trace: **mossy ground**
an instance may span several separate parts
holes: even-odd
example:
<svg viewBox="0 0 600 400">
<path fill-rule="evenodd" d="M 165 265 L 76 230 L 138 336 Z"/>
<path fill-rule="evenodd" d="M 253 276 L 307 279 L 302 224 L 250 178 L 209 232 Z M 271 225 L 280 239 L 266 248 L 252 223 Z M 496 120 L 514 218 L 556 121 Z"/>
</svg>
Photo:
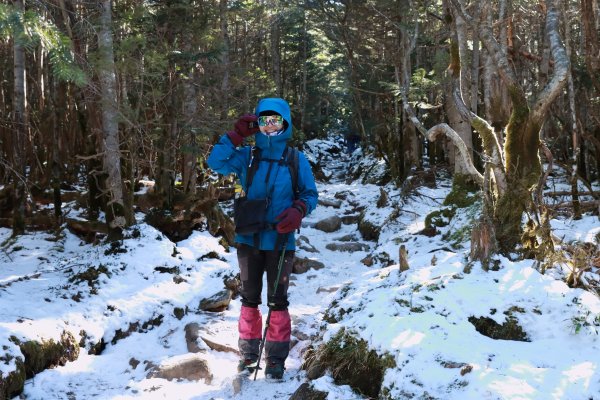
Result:
<svg viewBox="0 0 600 400">
<path fill-rule="evenodd" d="M 465 208 L 474 204 L 479 198 L 479 187 L 474 183 L 465 175 L 456 175 L 453 180 L 452 188 L 450 192 L 446 197 L 443 204 L 445 206 L 453 206 L 457 208 Z"/>
<path fill-rule="evenodd" d="M 494 339 L 523 341 L 527 342 L 530 341 L 523 329 L 518 323 L 517 319 L 515 318 L 509 313 L 503 324 L 500 324 L 488 317 L 481 317 L 477 318 L 472 316 L 468 319 L 475 327 L 478 332 L 483 335 Z"/>
<path fill-rule="evenodd" d="M 86 282 L 91 289 L 95 289 L 101 274 L 105 274 L 109 279 L 112 275 L 105 265 L 101 264 L 96 268 L 91 267 L 84 271 L 76 274 L 68 280 L 73 283 Z"/>
<path fill-rule="evenodd" d="M 64 331 L 61 335 L 60 341 L 56 341 L 52 339 L 39 341 L 32 340 L 23 342 L 13 335 L 9 340 L 18 346 L 23 355 L 24 361 L 20 356 L 16 358 L 16 370 L 10 373 L 5 377 L 0 374 L 0 399 L 11 398 L 21 393 L 26 379 L 30 379 L 36 374 L 46 369 L 60 365 L 64 365 L 68 361 L 72 361 L 78 358 L 79 354 L 79 345 L 72 334 L 70 332 Z"/>
<path fill-rule="evenodd" d="M 373 350 L 369 349 L 367 342 L 359 338 L 354 334 L 343 328 L 327 342 L 323 344 L 317 349 L 307 354 L 305 365 L 306 369 L 317 367 L 320 371 L 330 370 L 333 378 L 337 384 L 348 385 L 358 392 L 370 398 L 377 398 L 381 389 L 385 370 L 396 366 L 394 359 L 389 355 L 380 356 Z"/>
</svg>

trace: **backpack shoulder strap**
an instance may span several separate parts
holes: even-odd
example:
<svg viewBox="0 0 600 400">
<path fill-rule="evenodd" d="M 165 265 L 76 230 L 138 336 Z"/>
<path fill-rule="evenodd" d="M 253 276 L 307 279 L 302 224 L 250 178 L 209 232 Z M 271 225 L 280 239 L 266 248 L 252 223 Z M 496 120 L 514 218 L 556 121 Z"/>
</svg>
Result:
<svg viewBox="0 0 600 400">
<path fill-rule="evenodd" d="M 294 199 L 297 200 L 299 197 L 298 179 L 299 161 L 299 150 L 293 147 L 288 147 L 286 157 L 286 163 L 289 169 L 290 174 L 292 182 L 292 187 L 294 195 Z"/>
<path fill-rule="evenodd" d="M 247 194 L 251 185 L 255 174 L 258 168 L 260 159 L 261 158 L 260 154 L 260 150 L 257 146 L 253 146 L 250 151 L 250 158 L 248 168 L 246 174 L 246 184 L 245 190 Z"/>
<path fill-rule="evenodd" d="M 299 150 L 293 147 L 285 147 L 283 159 L 279 162 L 283 161 L 288 167 L 292 183 L 293 195 L 295 200 L 299 198 L 298 178 L 299 162 Z M 253 146 L 250 152 L 250 159 L 248 169 L 246 175 L 246 185 L 245 189 L 247 194 L 252 183 L 260 162 L 261 160 L 261 155 L 260 148 Z M 270 161 L 277 161 L 275 160 L 267 160 Z"/>
</svg>

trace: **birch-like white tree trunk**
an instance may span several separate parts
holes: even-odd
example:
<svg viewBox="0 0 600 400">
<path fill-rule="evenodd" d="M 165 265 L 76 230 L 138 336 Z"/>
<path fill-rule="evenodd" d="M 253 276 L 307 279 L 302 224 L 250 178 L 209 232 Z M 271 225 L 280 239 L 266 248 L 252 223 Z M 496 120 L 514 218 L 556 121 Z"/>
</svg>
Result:
<svg viewBox="0 0 600 400">
<path fill-rule="evenodd" d="M 114 57 L 112 30 L 112 0 L 102 0 L 100 4 L 100 23 L 98 29 L 99 69 L 98 73 L 100 88 L 100 100 L 102 127 L 103 167 L 106 174 L 106 188 L 108 197 L 107 208 L 107 222 L 110 228 L 118 230 L 126 227 L 123 184 L 121 173 L 120 147 L 118 123 L 118 104 Z"/>
<path fill-rule="evenodd" d="M 571 65 L 569 64 L 567 79 L 568 94 L 571 123 L 572 150 L 571 159 L 572 166 L 571 179 L 571 189 L 574 213 L 574 219 L 582 219 L 578 187 L 578 167 L 581 150 L 579 136 L 579 131 L 577 121 L 577 116 L 575 104 L 575 91 Z M 566 40 L 565 41 L 565 46 L 567 58 L 571 60 L 571 47 L 570 42 L 571 30 L 568 18 L 568 5 L 565 0 L 562 5 L 562 13 Z"/>
</svg>

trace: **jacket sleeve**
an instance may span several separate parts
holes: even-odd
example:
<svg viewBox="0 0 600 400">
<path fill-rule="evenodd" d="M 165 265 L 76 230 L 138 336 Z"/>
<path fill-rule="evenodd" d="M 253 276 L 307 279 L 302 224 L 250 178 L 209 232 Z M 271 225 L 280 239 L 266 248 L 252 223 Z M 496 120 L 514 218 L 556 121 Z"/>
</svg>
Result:
<svg viewBox="0 0 600 400">
<path fill-rule="evenodd" d="M 316 208 L 318 199 L 318 193 L 311 167 L 304 154 L 300 152 L 299 155 L 298 180 L 299 199 L 303 201 L 307 208 L 307 215 Z"/>
<path fill-rule="evenodd" d="M 246 162 L 245 161 L 248 157 L 246 149 L 244 147 L 240 148 L 235 147 L 229 138 L 227 134 L 224 134 L 213 148 L 207 160 L 208 166 L 213 170 L 221 174 L 226 175 L 233 173 L 237 174 L 238 177 L 241 177 L 246 167 Z"/>
</svg>

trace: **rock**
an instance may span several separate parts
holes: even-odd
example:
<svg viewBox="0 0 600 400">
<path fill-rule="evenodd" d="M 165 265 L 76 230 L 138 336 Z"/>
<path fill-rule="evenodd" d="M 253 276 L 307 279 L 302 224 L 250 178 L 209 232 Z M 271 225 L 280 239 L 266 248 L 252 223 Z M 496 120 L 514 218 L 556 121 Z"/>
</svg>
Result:
<svg viewBox="0 0 600 400">
<path fill-rule="evenodd" d="M 362 262 L 365 266 L 369 267 L 373 266 L 374 262 L 374 258 L 370 255 L 361 260 L 361 264 Z"/>
<path fill-rule="evenodd" d="M 377 208 L 382 208 L 388 205 L 388 196 L 383 187 L 380 187 L 380 196 L 377 202 Z"/>
<path fill-rule="evenodd" d="M 305 236 L 302 235 L 297 238 L 296 243 L 299 249 L 303 250 L 310 253 L 317 253 L 319 252 L 315 247 L 311 245 L 309 239 Z"/>
<path fill-rule="evenodd" d="M 354 196 L 355 195 L 351 192 L 347 191 L 343 191 L 341 192 L 337 192 L 334 196 L 334 198 L 341 200 L 346 200 L 349 194 L 350 195 Z"/>
<path fill-rule="evenodd" d="M 407 251 L 405 245 L 401 245 L 399 251 L 399 262 L 400 266 L 399 267 L 399 272 L 401 273 L 405 271 L 409 270 L 408 257 L 408 249 Z"/>
<path fill-rule="evenodd" d="M 129 365 L 135 370 L 140 363 L 140 361 L 132 357 L 129 361 Z"/>
<path fill-rule="evenodd" d="M 198 345 L 197 340 L 199 336 L 200 327 L 198 323 L 189 323 L 184 327 L 185 332 L 185 336 L 188 352 L 193 353 L 197 353 L 204 351 Z"/>
<path fill-rule="evenodd" d="M 209 298 L 201 300 L 199 307 L 201 311 L 219 312 L 224 311 L 228 306 L 232 298 L 232 291 L 228 289 L 224 289 Z"/>
<path fill-rule="evenodd" d="M 294 329 L 292 333 L 292 336 L 296 337 L 298 340 L 302 340 L 302 341 L 311 339 L 309 338 L 311 337 L 307 334 L 297 329 Z"/>
<path fill-rule="evenodd" d="M 332 207 L 338 209 L 341 207 L 343 201 L 339 200 L 323 199 L 319 198 L 318 203 L 318 204 L 323 206 Z"/>
<path fill-rule="evenodd" d="M 233 353 L 240 356 L 240 352 L 236 349 L 233 348 L 226 345 L 220 344 L 204 337 L 200 337 L 208 347 L 213 350 L 221 352 L 228 352 Z"/>
<path fill-rule="evenodd" d="M 187 309 L 186 309 L 179 307 L 175 307 L 173 311 L 173 315 L 179 320 L 181 320 L 187 313 Z"/>
<path fill-rule="evenodd" d="M 431 237 L 436 236 L 439 232 L 434 225 L 429 227 L 427 227 L 417 233 L 417 234 L 426 236 Z"/>
<path fill-rule="evenodd" d="M 341 227 L 342 221 L 340 217 L 336 216 L 332 216 L 332 217 L 327 218 L 316 223 L 314 227 L 316 229 L 329 233 L 334 232 L 340 229 Z"/>
<path fill-rule="evenodd" d="M 195 354 L 184 354 L 186 355 L 173 357 L 165 361 L 158 366 L 151 369 L 146 378 L 160 378 L 168 380 L 181 380 L 198 381 L 202 379 L 208 384 L 210 384 L 212 380 L 212 374 L 209 369 L 207 362 Z"/>
<path fill-rule="evenodd" d="M 308 245 L 305 244 L 298 246 L 298 249 L 305 251 L 309 253 L 319 253 L 319 252 L 316 248 L 311 245 Z"/>
<path fill-rule="evenodd" d="M 360 215 L 358 214 L 355 214 L 351 215 L 345 215 L 341 217 L 343 224 L 348 225 L 354 224 L 358 223 L 360 219 Z"/>
<path fill-rule="evenodd" d="M 232 291 L 232 298 L 235 298 L 239 293 L 241 288 L 241 284 L 240 275 L 238 272 L 235 276 L 231 275 L 226 275 L 223 279 L 225 287 L 226 288 Z"/>
<path fill-rule="evenodd" d="M 359 239 L 353 234 L 349 234 L 347 235 L 333 239 L 336 241 L 345 242 L 356 241 Z"/>
<path fill-rule="evenodd" d="M 345 243 L 330 243 L 326 245 L 326 248 L 333 251 L 351 252 L 368 251 L 370 250 L 370 247 L 366 244 L 358 242 L 347 242 Z"/>
<path fill-rule="evenodd" d="M 302 243 L 310 243 L 310 241 L 307 237 L 303 235 L 299 235 L 296 240 L 296 244 L 299 245 Z"/>
<path fill-rule="evenodd" d="M 328 392 L 319 391 L 313 388 L 310 384 L 305 382 L 293 393 L 289 400 L 326 400 L 328 396 Z"/>
<path fill-rule="evenodd" d="M 292 272 L 296 274 L 301 274 L 306 272 L 310 269 L 318 270 L 324 268 L 325 266 L 324 264 L 318 261 L 307 258 L 303 258 L 295 257 Z"/>
<path fill-rule="evenodd" d="M 366 218 L 364 213 L 362 213 L 360 219 L 358 223 L 358 229 L 362 236 L 364 240 L 372 241 L 376 241 L 378 240 L 381 228 L 377 226 Z"/>
<path fill-rule="evenodd" d="M 336 292 L 339 288 L 339 286 L 332 286 L 334 287 L 323 288 L 325 287 L 320 287 L 318 288 L 316 293 L 329 293 Z"/>
<path fill-rule="evenodd" d="M 71 332 L 67 331 L 63 331 L 59 340 L 50 339 L 46 340 L 41 338 L 35 341 L 33 340 L 22 342 L 14 336 L 9 339 L 14 345 L 18 346 L 25 359 L 20 356 L 14 359 L 0 357 L 2 363 L 9 364 L 9 361 L 14 363 L 15 369 L 11 371 L 0 372 L 0 399 L 10 399 L 21 394 L 24 386 L 25 380 L 46 369 L 60 365 L 63 366 L 69 361 L 73 361 L 78 358 L 80 349 L 79 344 Z M 4 350 L 8 350 L 8 346 L 4 346 Z M 5 356 L 10 357 L 10 352 Z"/>
</svg>

